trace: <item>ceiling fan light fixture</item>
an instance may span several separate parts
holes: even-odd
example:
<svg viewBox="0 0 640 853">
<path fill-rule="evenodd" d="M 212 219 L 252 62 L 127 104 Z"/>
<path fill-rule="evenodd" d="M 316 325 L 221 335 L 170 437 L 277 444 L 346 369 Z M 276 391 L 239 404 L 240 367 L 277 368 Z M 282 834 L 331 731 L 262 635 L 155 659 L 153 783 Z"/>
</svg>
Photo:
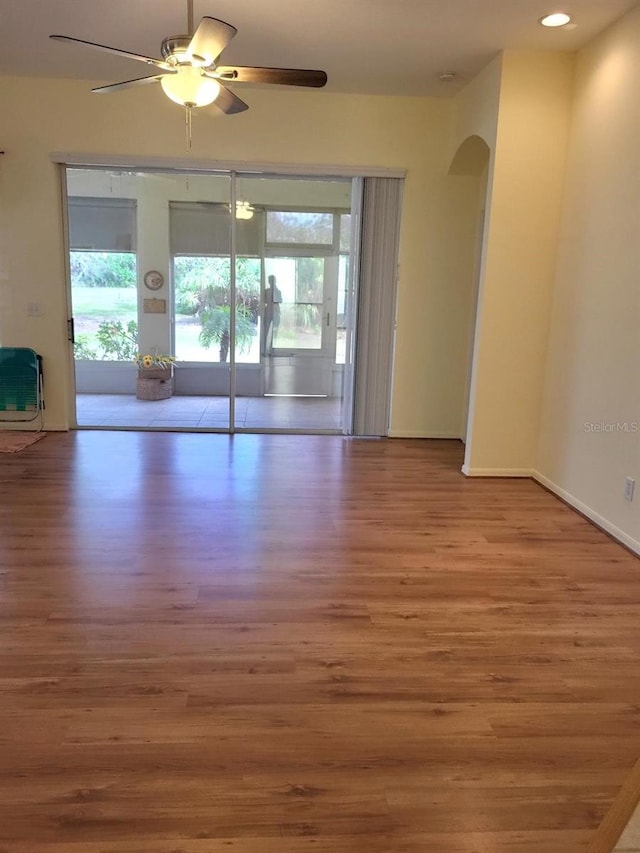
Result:
<svg viewBox="0 0 640 853">
<path fill-rule="evenodd" d="M 251 206 L 249 201 L 238 200 L 236 203 L 236 219 L 245 220 L 249 220 L 253 218 L 254 212 L 254 208 Z"/>
<path fill-rule="evenodd" d="M 571 23 L 572 19 L 571 15 L 565 12 L 555 12 L 546 15 L 539 19 L 539 22 L 543 27 L 554 28 L 564 27 Z"/>
<path fill-rule="evenodd" d="M 182 106 L 197 107 L 205 106 L 213 103 L 220 93 L 220 85 L 216 80 L 203 76 L 199 68 L 185 65 L 177 67 L 177 73 L 167 75 L 161 78 L 162 89 L 169 98 Z"/>
</svg>

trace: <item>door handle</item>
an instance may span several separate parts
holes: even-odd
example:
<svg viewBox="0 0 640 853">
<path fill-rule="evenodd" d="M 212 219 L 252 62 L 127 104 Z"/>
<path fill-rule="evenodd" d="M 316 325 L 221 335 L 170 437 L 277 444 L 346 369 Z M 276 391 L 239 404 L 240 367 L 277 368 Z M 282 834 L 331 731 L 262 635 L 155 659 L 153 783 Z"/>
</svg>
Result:
<svg viewBox="0 0 640 853">
<path fill-rule="evenodd" d="M 75 345 L 75 330 L 74 317 L 67 320 L 68 341 Z"/>
<path fill-rule="evenodd" d="M 326 326 L 329 327 L 330 325 L 330 312 L 327 312 L 326 317 Z"/>
</svg>

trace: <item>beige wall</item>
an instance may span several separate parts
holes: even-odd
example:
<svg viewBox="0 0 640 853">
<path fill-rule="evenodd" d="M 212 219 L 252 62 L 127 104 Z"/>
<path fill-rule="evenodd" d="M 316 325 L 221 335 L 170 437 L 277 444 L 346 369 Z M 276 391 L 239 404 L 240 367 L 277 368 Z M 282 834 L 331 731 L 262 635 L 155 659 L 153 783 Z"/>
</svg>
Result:
<svg viewBox="0 0 640 853">
<path fill-rule="evenodd" d="M 498 115 L 494 147 L 489 169 L 489 185 L 464 472 L 471 475 L 516 475 L 529 473 L 535 464 L 553 279 L 554 275 L 570 113 L 573 71 L 573 57 L 560 53 L 506 52 L 502 58 Z M 476 120 L 458 124 L 470 132 L 490 134 L 490 126 L 478 124 L 481 113 L 471 113 L 472 103 L 467 102 L 464 110 Z M 481 90 L 491 115 L 495 117 L 495 103 Z M 488 80 L 496 88 L 495 76 Z"/>
<path fill-rule="evenodd" d="M 401 237 L 397 343 L 395 356 L 392 429 L 395 435 L 459 435 L 463 396 L 466 339 L 459 317 L 459 303 L 467 297 L 469 274 L 466 261 L 457 251 L 460 229 L 465 230 L 469 179 L 448 176 L 452 104 L 446 100 L 335 95 L 327 93 L 246 89 L 249 112 L 233 117 L 215 117 L 212 109 L 194 116 L 193 159 L 399 168 L 407 170 Z M 0 243 L 4 255 L 0 264 L 0 340 L 3 345 L 32 346 L 45 356 L 47 427 L 67 427 L 70 364 L 65 332 L 65 281 L 58 174 L 49 157 L 53 151 L 185 158 L 184 116 L 158 89 L 136 89 L 113 95 L 91 95 L 89 82 L 5 77 L 0 88 L 0 114 L 4 117 L 2 146 L 7 152 L 0 167 L 2 213 Z M 42 306 L 43 317 L 27 317 L 27 305 L 33 301 Z"/>
<path fill-rule="evenodd" d="M 537 467 L 542 480 L 634 548 L 640 550 L 640 103 L 637 92 L 640 75 L 640 9 L 634 10 L 578 55 L 564 215 L 560 239 Z M 624 502 L 623 493 L 625 476 L 636 478 L 638 488 L 634 503 Z"/>
</svg>

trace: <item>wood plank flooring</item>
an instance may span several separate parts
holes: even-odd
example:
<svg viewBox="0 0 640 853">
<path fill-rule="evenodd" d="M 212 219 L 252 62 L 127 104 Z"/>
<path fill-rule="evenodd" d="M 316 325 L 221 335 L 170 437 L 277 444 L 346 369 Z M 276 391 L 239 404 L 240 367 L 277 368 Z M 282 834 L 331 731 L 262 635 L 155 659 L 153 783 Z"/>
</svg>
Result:
<svg viewBox="0 0 640 853">
<path fill-rule="evenodd" d="M 640 754 L 640 561 L 531 481 L 466 479 L 460 474 L 461 446 L 455 442 L 353 440 L 323 436 L 79 432 L 53 435 L 15 456 L 0 456 L 0 853 L 583 853 Z"/>
</svg>

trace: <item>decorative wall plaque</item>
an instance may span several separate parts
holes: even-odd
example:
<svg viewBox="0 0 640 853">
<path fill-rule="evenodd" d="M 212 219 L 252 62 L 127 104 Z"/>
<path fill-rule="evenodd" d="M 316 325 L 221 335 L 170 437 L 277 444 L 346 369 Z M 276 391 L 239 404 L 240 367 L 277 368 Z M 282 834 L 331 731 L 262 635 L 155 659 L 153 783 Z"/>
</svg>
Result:
<svg viewBox="0 0 640 853">
<path fill-rule="evenodd" d="M 166 314 L 166 299 L 152 298 L 146 299 L 143 300 L 143 310 L 145 314 Z"/>
</svg>

